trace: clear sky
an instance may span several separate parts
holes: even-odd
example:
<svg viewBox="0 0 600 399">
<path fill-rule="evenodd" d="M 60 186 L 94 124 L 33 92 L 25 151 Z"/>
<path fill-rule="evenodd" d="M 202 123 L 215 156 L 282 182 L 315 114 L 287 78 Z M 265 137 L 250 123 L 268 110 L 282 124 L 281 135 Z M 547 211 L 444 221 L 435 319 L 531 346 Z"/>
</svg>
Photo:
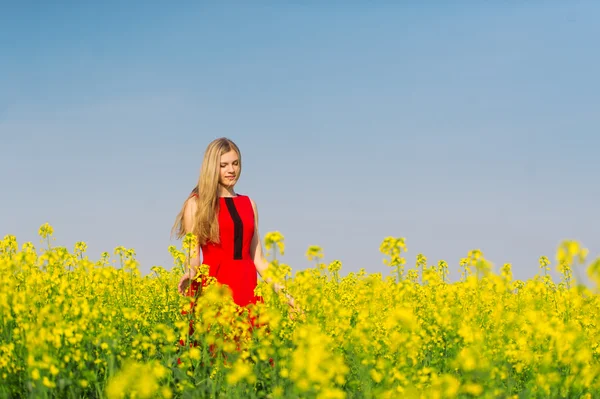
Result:
<svg viewBox="0 0 600 399">
<path fill-rule="evenodd" d="M 600 255 L 600 129 L 600 23 L 600 2 L 592 1 L 408 2 L 397 5 L 369 2 L 261 2 L 253 6 L 222 2 L 21 2 L 2 5 L 0 16 L 0 235 L 15 234 L 20 242 L 38 242 L 37 229 L 46 221 L 55 227 L 56 244 L 72 248 L 76 241 L 87 241 L 92 259 L 120 245 L 135 249 L 144 273 L 154 265 L 173 266 L 167 247 L 181 244 L 170 237 L 170 229 L 185 197 L 196 183 L 205 146 L 216 137 L 227 136 L 241 147 L 244 165 L 237 192 L 251 196 L 258 204 L 261 233 L 277 230 L 285 235 L 286 252 L 282 260 L 298 271 L 310 265 L 304 251 L 312 244 L 323 246 L 326 262 L 341 259 L 344 273 L 363 268 L 388 275 L 379 246 L 386 236 L 406 237 L 409 266 L 421 252 L 433 263 L 446 259 L 454 279 L 459 276 L 458 261 L 471 249 L 479 248 L 498 267 L 511 261 L 515 278 L 528 279 L 537 273 L 539 255 L 553 258 L 561 239 L 577 239 L 590 249 L 590 258 Z"/>
</svg>

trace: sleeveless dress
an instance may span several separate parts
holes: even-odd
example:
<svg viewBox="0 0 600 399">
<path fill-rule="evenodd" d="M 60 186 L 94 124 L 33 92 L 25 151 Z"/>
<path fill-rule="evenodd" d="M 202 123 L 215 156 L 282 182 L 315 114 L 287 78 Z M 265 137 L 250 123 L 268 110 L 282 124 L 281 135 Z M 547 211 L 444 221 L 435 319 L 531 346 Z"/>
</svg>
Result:
<svg viewBox="0 0 600 399">
<path fill-rule="evenodd" d="M 251 244 L 255 229 L 255 220 L 253 208 L 249 197 L 244 195 L 238 195 L 234 197 L 219 197 L 219 212 L 218 217 L 220 242 L 216 244 L 211 242 L 201 246 L 202 256 L 202 263 L 209 266 L 209 276 L 214 277 L 219 284 L 226 285 L 231 291 L 234 302 L 241 307 L 256 303 L 262 299 L 255 295 L 254 291 L 257 285 L 257 271 L 250 252 Z M 194 296 L 201 283 L 193 280 L 189 295 Z"/>
<path fill-rule="evenodd" d="M 209 266 L 208 275 L 215 278 L 219 284 L 226 285 L 229 289 L 236 304 L 242 307 L 264 301 L 262 297 L 255 295 L 255 289 L 257 285 L 257 271 L 250 252 L 252 239 L 255 231 L 255 216 L 249 196 L 239 195 L 232 197 L 220 197 L 218 218 L 220 243 L 209 242 L 201 246 L 202 256 L 202 263 Z M 186 292 L 186 296 L 195 297 L 198 291 L 205 282 L 193 280 Z M 261 323 L 257 322 L 255 315 L 249 314 L 248 328 L 261 327 Z M 189 322 L 189 335 L 194 334 L 193 320 Z M 190 311 L 193 315 L 195 304 L 192 299 Z M 195 339 L 188 345 L 193 346 L 199 345 Z M 179 344 L 185 347 L 185 342 L 180 340 Z M 188 313 L 184 309 L 181 313 L 184 315 Z M 197 196 L 196 192 L 191 196 Z M 274 365 L 271 358 L 270 363 Z"/>
<path fill-rule="evenodd" d="M 249 197 L 244 195 L 238 195 L 234 197 L 220 197 L 218 218 L 220 243 L 209 242 L 201 246 L 202 256 L 202 263 L 209 266 L 208 276 L 216 278 L 217 283 L 228 287 L 236 304 L 243 307 L 260 302 L 264 302 L 262 297 L 256 296 L 254 292 L 257 285 L 257 271 L 250 252 L 251 244 L 255 229 L 255 220 L 253 208 Z M 206 282 L 193 280 L 184 295 L 195 298 L 198 291 Z M 181 315 L 194 314 L 195 303 L 192 299 L 189 310 L 182 310 Z M 253 315 L 249 315 L 249 328 L 257 327 L 256 319 Z M 193 320 L 189 321 L 189 335 L 194 334 Z M 197 346 L 197 341 L 193 340 L 189 346 Z M 184 340 L 180 340 L 179 345 L 185 346 Z M 192 198 L 198 195 L 193 193 Z"/>
</svg>

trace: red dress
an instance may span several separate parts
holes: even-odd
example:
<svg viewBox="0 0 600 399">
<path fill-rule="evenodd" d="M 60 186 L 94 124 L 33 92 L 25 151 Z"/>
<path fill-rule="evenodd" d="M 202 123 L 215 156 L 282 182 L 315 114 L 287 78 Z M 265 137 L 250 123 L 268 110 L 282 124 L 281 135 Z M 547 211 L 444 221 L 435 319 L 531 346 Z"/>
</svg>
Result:
<svg viewBox="0 0 600 399">
<path fill-rule="evenodd" d="M 251 254 L 251 244 L 255 231 L 255 214 L 249 197 L 244 195 L 238 195 L 234 197 L 219 197 L 219 212 L 218 217 L 220 242 L 216 244 L 211 242 L 201 246 L 202 256 L 202 263 L 209 266 L 209 276 L 214 277 L 218 283 L 229 287 L 234 301 L 238 305 L 242 307 L 259 302 L 264 303 L 263 298 L 254 293 L 257 283 L 257 270 Z M 185 294 L 194 298 L 197 291 L 204 282 L 198 282 L 194 280 Z M 259 328 L 263 325 L 256 320 L 256 316 L 250 313 L 248 328 Z M 191 319 L 189 327 L 189 335 L 194 334 L 193 321 Z M 193 340 L 190 346 L 197 346 L 197 341 Z M 269 359 L 270 366 L 274 365 L 273 359 Z M 192 300 L 192 315 L 195 305 Z M 185 346 L 184 342 L 180 339 L 180 345 Z M 213 345 L 211 345 L 211 354 L 213 351 Z M 198 196 L 194 192 L 191 196 Z M 182 314 L 188 313 L 182 310 Z M 178 363 L 182 362 L 178 358 Z"/>
<path fill-rule="evenodd" d="M 238 195 L 234 197 L 219 197 L 219 212 L 218 217 L 220 242 L 216 244 L 211 242 L 201 246 L 202 254 L 202 263 L 209 266 L 209 276 L 214 277 L 218 283 L 228 286 L 231 291 L 234 302 L 241 307 L 261 301 L 261 298 L 255 295 L 254 291 L 257 285 L 257 271 L 250 252 L 252 239 L 255 231 L 255 217 L 252 205 L 249 197 L 244 195 Z M 192 281 L 190 295 L 194 296 L 196 291 L 199 287 L 200 283 Z"/>
<path fill-rule="evenodd" d="M 249 196 L 238 195 L 234 197 L 219 197 L 219 212 L 218 217 L 220 242 L 218 244 L 210 242 L 201 246 L 202 256 L 202 263 L 209 266 L 209 276 L 214 277 L 218 283 L 228 287 L 236 304 L 242 307 L 259 302 L 263 302 L 263 298 L 254 294 L 257 283 L 257 271 L 250 252 L 251 244 L 255 230 L 255 216 Z M 206 282 L 193 280 L 186 292 L 186 296 L 195 297 L 198 289 Z M 257 327 L 255 316 L 249 315 L 249 327 Z M 189 329 L 189 336 L 194 333 L 193 320 L 190 320 Z M 191 307 L 192 315 L 195 304 L 192 300 Z M 195 339 L 189 346 L 197 346 Z M 185 345 L 184 341 L 180 339 L 180 345 Z M 185 309 L 182 314 L 187 315 Z"/>
</svg>

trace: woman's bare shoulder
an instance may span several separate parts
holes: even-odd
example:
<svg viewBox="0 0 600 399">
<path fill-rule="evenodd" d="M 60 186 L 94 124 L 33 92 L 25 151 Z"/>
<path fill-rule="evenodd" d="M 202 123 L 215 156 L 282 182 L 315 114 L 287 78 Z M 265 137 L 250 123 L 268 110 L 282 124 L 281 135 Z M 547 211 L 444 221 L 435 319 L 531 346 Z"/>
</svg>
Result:
<svg viewBox="0 0 600 399">
<path fill-rule="evenodd" d="M 186 213 L 190 212 L 191 213 L 195 213 L 198 207 L 198 196 L 196 195 L 191 195 L 191 196 L 187 198 L 184 205 Z"/>
</svg>

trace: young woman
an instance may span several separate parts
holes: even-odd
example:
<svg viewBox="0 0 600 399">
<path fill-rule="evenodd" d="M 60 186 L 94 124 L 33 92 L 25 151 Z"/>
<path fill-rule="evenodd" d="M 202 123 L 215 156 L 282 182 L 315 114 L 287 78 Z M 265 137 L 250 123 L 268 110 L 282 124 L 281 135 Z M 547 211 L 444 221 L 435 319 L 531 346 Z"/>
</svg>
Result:
<svg viewBox="0 0 600 399">
<path fill-rule="evenodd" d="M 248 196 L 235 193 L 234 187 L 239 179 L 242 167 L 241 154 L 236 144 L 227 138 L 219 138 L 210 143 L 205 152 L 198 183 L 186 201 L 176 219 L 173 229 L 179 239 L 188 233 L 194 233 L 198 239 L 196 255 L 191 261 L 191 268 L 181 278 L 178 287 L 179 293 L 194 296 L 201 283 L 194 279 L 201 264 L 209 265 L 208 274 L 216 279 L 218 283 L 229 286 L 234 302 L 240 306 L 246 306 L 262 300 L 253 293 L 257 283 L 257 271 L 262 277 L 269 265 L 263 256 L 261 241 L 258 229 L 258 213 L 256 203 Z M 286 294 L 290 307 L 295 308 L 293 297 Z M 277 293 L 283 287 L 278 284 L 272 284 Z"/>
</svg>

